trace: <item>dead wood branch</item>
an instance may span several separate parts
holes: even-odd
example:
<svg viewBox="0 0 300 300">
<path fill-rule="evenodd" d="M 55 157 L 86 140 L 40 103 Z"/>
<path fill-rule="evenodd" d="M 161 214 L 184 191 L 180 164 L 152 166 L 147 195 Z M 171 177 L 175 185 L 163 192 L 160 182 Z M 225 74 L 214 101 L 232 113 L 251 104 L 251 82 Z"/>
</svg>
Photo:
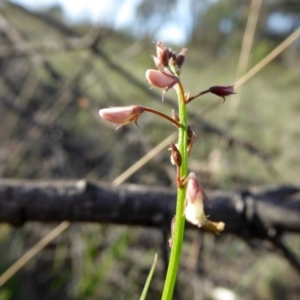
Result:
<svg viewBox="0 0 300 300">
<path fill-rule="evenodd" d="M 19 226 L 29 221 L 50 222 L 58 222 L 66 220 L 74 222 L 95 222 L 128 225 L 160 227 L 169 227 L 170 221 L 174 214 L 175 206 L 175 190 L 164 188 L 156 188 L 137 185 L 126 185 L 114 187 L 106 183 L 94 183 L 83 180 L 79 181 L 23 181 L 2 179 L 0 183 L 0 222 L 4 222 Z M 300 187 L 292 186 L 282 186 L 274 188 L 267 188 L 238 191 L 214 191 L 208 192 L 210 200 L 210 206 L 205 209 L 211 220 L 225 221 L 226 225 L 225 232 L 235 234 L 243 237 L 268 238 L 270 231 L 274 236 L 286 232 L 295 232 L 300 233 Z"/>
<path fill-rule="evenodd" d="M 171 220 L 174 214 L 176 197 L 175 190 L 165 188 L 149 187 L 138 185 L 126 185 L 115 187 L 105 183 L 94 183 L 83 180 L 77 181 L 48 181 L 43 182 L 33 181 L 4 180 L 0 181 L 0 223 L 3 222 L 18 226 L 30 221 L 49 222 L 61 222 L 66 220 L 73 222 L 94 222 L 136 226 L 144 226 L 161 228 L 164 232 L 169 229 Z M 244 239 L 262 239 L 271 242 L 289 262 L 294 269 L 300 274 L 300 262 L 298 258 L 280 239 L 283 234 L 289 232 L 300 233 L 300 187 L 292 186 L 279 186 L 281 187 L 255 189 L 231 192 L 219 191 L 207 192 L 210 199 L 210 207 L 206 207 L 206 211 L 211 220 L 224 221 L 226 225 L 224 233 L 234 234 Z M 197 228 L 187 224 L 189 228 Z"/>
</svg>

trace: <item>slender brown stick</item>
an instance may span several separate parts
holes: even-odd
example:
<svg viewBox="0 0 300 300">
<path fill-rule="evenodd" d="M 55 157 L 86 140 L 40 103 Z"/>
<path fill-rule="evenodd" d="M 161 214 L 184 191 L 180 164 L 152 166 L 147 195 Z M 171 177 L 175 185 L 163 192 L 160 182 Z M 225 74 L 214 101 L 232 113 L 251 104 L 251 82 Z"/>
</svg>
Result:
<svg viewBox="0 0 300 300">
<path fill-rule="evenodd" d="M 202 95 L 206 94 L 210 92 L 210 89 L 208 89 L 199 93 L 194 96 L 188 98 L 185 103 L 189 103 L 190 102 L 196 98 L 200 97 Z"/>
<path fill-rule="evenodd" d="M 178 128 L 180 127 L 180 123 L 167 115 L 161 112 L 151 108 L 145 107 L 144 106 L 145 111 L 158 115 L 166 119 L 171 122 Z"/>
<path fill-rule="evenodd" d="M 262 69 L 291 44 L 300 36 L 300 27 L 295 31 L 279 45 L 272 51 L 263 59 L 256 65 L 244 75 L 236 81 L 234 85 L 236 90 L 240 88 L 243 85 Z"/>
<path fill-rule="evenodd" d="M 44 248 L 53 240 L 69 227 L 70 223 L 69 221 L 63 221 L 36 244 L 25 253 L 10 267 L 0 276 L 0 287 L 4 285 L 5 281 L 6 282 L 17 272 Z"/>
</svg>

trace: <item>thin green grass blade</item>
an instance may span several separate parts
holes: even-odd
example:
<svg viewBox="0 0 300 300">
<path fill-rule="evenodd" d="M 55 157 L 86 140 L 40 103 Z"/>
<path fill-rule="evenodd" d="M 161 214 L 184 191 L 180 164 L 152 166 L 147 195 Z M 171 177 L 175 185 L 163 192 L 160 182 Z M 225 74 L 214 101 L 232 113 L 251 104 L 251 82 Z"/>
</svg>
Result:
<svg viewBox="0 0 300 300">
<path fill-rule="evenodd" d="M 145 300 L 152 278 L 156 265 L 157 261 L 157 254 L 155 254 L 151 269 L 149 273 L 145 284 L 143 290 L 142 294 L 140 298 L 140 300 Z"/>
</svg>

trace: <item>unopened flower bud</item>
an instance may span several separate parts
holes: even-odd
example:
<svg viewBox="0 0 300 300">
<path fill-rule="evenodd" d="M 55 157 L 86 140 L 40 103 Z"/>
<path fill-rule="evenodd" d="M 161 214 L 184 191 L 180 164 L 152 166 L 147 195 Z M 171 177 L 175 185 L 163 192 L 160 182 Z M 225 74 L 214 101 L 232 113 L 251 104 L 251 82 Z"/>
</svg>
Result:
<svg viewBox="0 0 300 300">
<path fill-rule="evenodd" d="M 176 60 L 176 55 L 175 51 L 172 51 L 171 56 L 172 57 L 175 62 Z"/>
<path fill-rule="evenodd" d="M 162 66 L 168 66 L 168 57 L 169 59 L 168 50 L 163 46 L 165 45 L 161 42 L 157 42 L 156 45 L 156 47 L 157 57 L 159 61 Z"/>
<path fill-rule="evenodd" d="M 184 63 L 185 59 L 185 54 L 187 50 L 187 48 L 183 48 L 179 54 L 178 55 L 176 61 L 178 68 L 180 69 Z"/>
<path fill-rule="evenodd" d="M 234 85 L 230 85 L 232 86 L 213 86 L 208 89 L 209 92 L 214 94 L 223 98 L 223 99 L 225 103 L 225 96 L 228 96 L 232 94 L 235 94 L 234 89 Z"/>
<path fill-rule="evenodd" d="M 166 50 L 168 54 L 168 58 L 170 58 L 172 56 L 173 50 L 170 48 L 166 48 Z"/>
<path fill-rule="evenodd" d="M 187 180 L 187 184 L 185 200 L 185 209 L 184 213 L 187 220 L 191 223 L 200 227 L 207 222 L 207 219 L 204 212 L 204 202 L 207 198 L 203 189 L 199 183 L 194 173 L 190 173 Z"/>
<path fill-rule="evenodd" d="M 169 65 L 174 66 L 176 66 L 176 53 L 174 52 L 172 52 L 170 57 L 169 60 Z"/>
<path fill-rule="evenodd" d="M 110 122 L 120 124 L 116 129 L 117 129 L 133 121 L 135 121 L 136 126 L 137 124 L 137 120 L 141 113 L 143 113 L 145 109 L 143 106 L 135 105 L 129 105 L 131 106 L 112 107 L 99 110 L 99 115 L 104 119 Z"/>
<path fill-rule="evenodd" d="M 170 144 L 171 146 L 171 152 L 172 150 L 171 157 L 171 162 L 172 164 L 178 166 L 176 167 L 180 167 L 182 164 L 182 158 L 180 153 L 178 149 L 175 144 L 171 142 Z"/>
</svg>

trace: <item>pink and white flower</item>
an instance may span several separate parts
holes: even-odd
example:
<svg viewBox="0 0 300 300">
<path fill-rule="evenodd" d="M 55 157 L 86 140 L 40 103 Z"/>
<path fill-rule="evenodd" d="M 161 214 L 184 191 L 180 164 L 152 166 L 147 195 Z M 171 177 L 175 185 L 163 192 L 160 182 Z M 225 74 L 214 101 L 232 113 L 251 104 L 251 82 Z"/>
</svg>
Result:
<svg viewBox="0 0 300 300">
<path fill-rule="evenodd" d="M 143 106 L 135 105 L 128 105 L 130 106 L 113 107 L 101 109 L 99 111 L 99 115 L 104 119 L 110 122 L 120 124 L 116 129 L 117 129 L 135 120 L 135 124 L 138 125 L 137 120 L 141 113 L 142 113 L 146 110 Z"/>
</svg>

